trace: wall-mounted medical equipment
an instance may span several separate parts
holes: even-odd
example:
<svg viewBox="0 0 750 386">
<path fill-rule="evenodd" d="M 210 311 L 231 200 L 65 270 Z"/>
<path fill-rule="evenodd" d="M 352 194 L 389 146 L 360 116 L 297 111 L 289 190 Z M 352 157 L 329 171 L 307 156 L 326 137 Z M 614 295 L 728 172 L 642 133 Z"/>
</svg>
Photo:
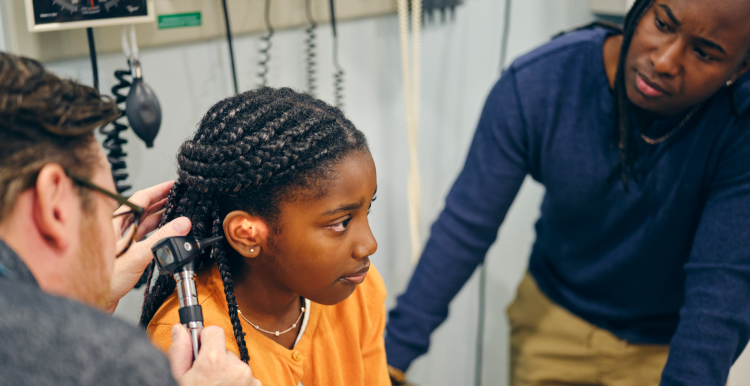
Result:
<svg viewBox="0 0 750 386">
<path fill-rule="evenodd" d="M 124 183 L 127 177 L 125 157 L 127 156 L 122 146 L 127 143 L 126 139 L 120 137 L 121 133 L 127 130 L 129 125 L 137 136 L 143 140 L 148 148 L 153 147 L 153 142 L 160 129 L 162 117 L 160 104 L 153 90 L 144 82 L 136 36 L 135 27 L 132 25 L 128 27 L 123 26 L 121 30 L 121 43 L 123 52 L 126 58 L 128 70 L 115 70 L 114 75 L 118 82 L 111 90 L 122 113 L 119 118 L 111 124 L 101 128 L 99 132 L 105 136 L 102 145 L 108 151 L 107 158 L 111 165 L 112 173 L 118 193 L 123 193 L 132 187 Z M 127 117 L 127 122 L 123 122 L 122 117 Z M 128 89 L 127 94 L 124 93 L 123 89 Z"/>
<path fill-rule="evenodd" d="M 305 8 L 308 25 L 305 31 L 306 37 L 304 42 L 305 64 L 305 73 L 307 88 L 307 92 L 314 97 L 316 96 L 317 86 L 317 37 L 316 35 L 317 23 L 312 13 L 312 0 L 305 0 Z"/>
<path fill-rule="evenodd" d="M 25 0 L 27 27 L 30 32 L 54 31 L 68 29 L 74 29 L 151 22 L 155 20 L 154 4 L 152 0 Z"/>
<path fill-rule="evenodd" d="M 270 52 L 272 45 L 271 39 L 273 36 L 275 31 L 271 23 L 271 0 L 264 0 L 264 25 L 266 29 L 266 33 L 260 37 L 260 43 L 259 52 L 260 58 L 258 62 L 259 69 L 258 76 L 259 80 L 258 87 L 264 87 L 268 85 L 268 74 L 270 69 L 269 65 L 271 58 Z"/>
<path fill-rule="evenodd" d="M 222 1 L 208 0 L 147 0 L 154 5 L 154 22 L 136 24 L 136 30 L 141 49 L 222 38 L 226 37 L 226 25 L 223 13 Z M 88 56 L 86 32 L 79 29 L 65 30 L 52 33 L 32 34 L 28 30 L 24 0 L 0 0 L 7 51 L 45 61 Z M 267 31 L 264 12 L 265 0 L 225 0 L 229 9 L 228 18 L 233 36 Z M 396 13 L 395 0 L 341 0 L 336 2 L 336 17 L 338 22 L 348 20 Z M 305 4 L 300 0 L 272 0 L 271 24 L 277 30 L 309 26 Z M 97 53 L 115 53 L 120 51 L 120 29 L 114 25 L 96 28 Z M 328 1 L 314 0 L 311 5 L 311 13 L 318 25 L 327 23 L 331 20 Z M 94 0 L 96 5 L 103 0 Z M 129 19 L 128 24 L 134 24 L 133 20 Z M 50 3 L 57 0 L 44 0 Z M 89 0 L 77 0 L 82 3 Z"/>
<path fill-rule="evenodd" d="M 344 96 L 344 71 L 339 62 L 338 45 L 338 37 L 336 25 L 336 10 L 334 0 L 330 0 L 330 20 L 332 27 L 333 49 L 333 62 L 335 70 L 333 77 L 334 79 L 333 87 L 334 91 L 334 102 L 337 107 L 342 110 L 344 109 L 344 104 L 343 100 Z"/>
<path fill-rule="evenodd" d="M 422 0 L 422 9 L 425 15 L 425 22 L 435 21 L 435 14 L 439 13 L 440 17 L 439 18 L 441 22 L 446 22 L 448 13 L 450 13 L 452 21 L 455 17 L 455 10 L 457 6 L 463 4 L 465 0 Z"/>
</svg>

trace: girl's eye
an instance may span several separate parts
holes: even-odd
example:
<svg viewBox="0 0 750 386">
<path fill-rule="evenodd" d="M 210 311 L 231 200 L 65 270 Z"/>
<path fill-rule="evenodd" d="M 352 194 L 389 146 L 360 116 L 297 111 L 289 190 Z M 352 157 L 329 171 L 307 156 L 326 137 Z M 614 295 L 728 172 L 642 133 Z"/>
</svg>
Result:
<svg viewBox="0 0 750 386">
<path fill-rule="evenodd" d="M 369 215 L 371 211 L 372 203 L 376 201 L 377 197 L 378 196 L 374 196 L 371 201 L 370 206 L 368 208 L 367 214 Z"/>
<path fill-rule="evenodd" d="M 655 23 L 658 29 L 659 29 L 663 31 L 667 31 L 669 30 L 669 26 L 657 17 L 655 17 Z"/>
<path fill-rule="evenodd" d="M 344 232 L 352 219 L 351 217 L 348 218 L 338 223 L 328 226 L 328 228 L 334 231 L 339 232 Z"/>
</svg>

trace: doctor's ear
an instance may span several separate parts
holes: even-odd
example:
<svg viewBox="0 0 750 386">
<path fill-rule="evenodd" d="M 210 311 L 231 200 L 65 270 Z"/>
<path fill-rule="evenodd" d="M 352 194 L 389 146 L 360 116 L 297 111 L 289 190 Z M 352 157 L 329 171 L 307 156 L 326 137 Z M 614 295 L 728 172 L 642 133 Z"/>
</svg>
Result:
<svg viewBox="0 0 750 386">
<path fill-rule="evenodd" d="M 223 224 L 224 235 L 229 244 L 240 254 L 245 257 L 254 258 L 260 254 L 261 249 L 266 247 L 269 232 L 268 227 L 264 221 L 257 216 L 253 216 L 246 212 L 237 210 L 229 213 L 225 218 Z"/>
</svg>

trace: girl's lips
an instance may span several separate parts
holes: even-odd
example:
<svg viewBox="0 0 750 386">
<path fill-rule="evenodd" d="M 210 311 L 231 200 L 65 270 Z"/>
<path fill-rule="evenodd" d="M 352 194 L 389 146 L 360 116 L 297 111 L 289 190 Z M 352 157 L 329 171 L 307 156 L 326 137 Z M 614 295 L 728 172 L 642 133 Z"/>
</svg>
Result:
<svg viewBox="0 0 750 386">
<path fill-rule="evenodd" d="M 649 97 L 657 97 L 665 95 L 665 92 L 654 87 L 653 87 L 645 81 L 639 73 L 636 73 L 636 85 L 639 91 L 643 94 Z"/>
<path fill-rule="evenodd" d="M 340 279 L 350 284 L 357 285 L 362 283 L 365 279 L 367 275 L 366 271 L 365 273 L 360 274 L 346 277 L 343 277 Z"/>
<path fill-rule="evenodd" d="M 351 284 L 360 284 L 364 281 L 368 271 L 369 271 L 369 262 L 365 267 L 353 273 L 348 276 L 341 277 L 340 279 Z"/>
</svg>

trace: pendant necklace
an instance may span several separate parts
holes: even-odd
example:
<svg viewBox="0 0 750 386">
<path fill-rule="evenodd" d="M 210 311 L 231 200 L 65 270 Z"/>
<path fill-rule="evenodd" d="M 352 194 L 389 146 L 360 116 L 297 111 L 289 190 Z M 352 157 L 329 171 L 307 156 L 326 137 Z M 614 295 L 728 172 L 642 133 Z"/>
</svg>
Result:
<svg viewBox="0 0 750 386">
<path fill-rule="evenodd" d="M 681 129 L 692 117 L 700 108 L 703 104 L 698 104 L 693 107 L 677 125 L 667 133 L 661 137 L 655 139 L 648 137 L 643 133 L 640 134 L 641 138 L 647 143 L 651 145 L 655 145 L 663 142 L 669 138 Z"/>
<path fill-rule="evenodd" d="M 259 326 L 249 321 L 242 313 L 238 308 L 237 310 L 239 315 L 248 323 L 257 330 L 271 335 L 279 336 L 288 332 L 294 329 L 300 321 L 305 312 L 304 299 L 300 299 L 302 304 L 300 314 L 297 319 L 292 325 L 292 326 L 287 329 L 283 331 L 271 331 L 260 328 Z"/>
</svg>

